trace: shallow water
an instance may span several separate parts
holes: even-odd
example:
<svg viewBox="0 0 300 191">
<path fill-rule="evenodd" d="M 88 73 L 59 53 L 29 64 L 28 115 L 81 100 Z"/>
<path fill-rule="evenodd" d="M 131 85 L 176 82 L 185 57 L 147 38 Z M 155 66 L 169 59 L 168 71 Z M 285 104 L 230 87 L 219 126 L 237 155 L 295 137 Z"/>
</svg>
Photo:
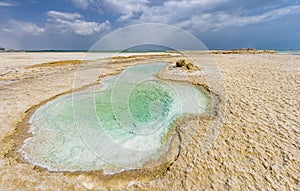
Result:
<svg viewBox="0 0 300 191">
<path fill-rule="evenodd" d="M 207 110 L 210 100 L 202 91 L 188 83 L 169 81 L 162 81 L 155 77 L 156 73 L 166 65 L 162 63 L 153 63 L 155 64 L 140 65 L 129 67 L 120 74 L 102 79 L 101 84 L 72 94 L 67 94 L 50 101 L 36 110 L 30 121 L 31 126 L 30 130 L 33 136 L 27 139 L 20 151 L 26 160 L 52 171 L 88 171 L 92 170 L 117 171 L 139 168 L 150 160 L 155 160 L 159 164 L 158 159 L 167 152 L 170 139 L 166 137 L 171 128 L 172 123 L 183 113 L 200 114 Z"/>
</svg>

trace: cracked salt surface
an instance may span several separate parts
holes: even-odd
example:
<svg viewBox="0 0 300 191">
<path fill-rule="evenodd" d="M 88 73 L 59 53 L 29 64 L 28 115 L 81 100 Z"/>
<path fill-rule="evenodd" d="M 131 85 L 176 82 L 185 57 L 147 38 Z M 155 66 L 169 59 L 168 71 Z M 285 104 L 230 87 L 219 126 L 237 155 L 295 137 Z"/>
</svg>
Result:
<svg viewBox="0 0 300 191">
<path fill-rule="evenodd" d="M 24 141 L 24 146 L 19 150 L 25 159 L 50 171 L 83 171 L 102 170 L 107 173 L 119 172 L 124 170 L 141 168 L 149 161 L 157 161 L 153 165 L 159 165 L 159 158 L 167 153 L 171 138 L 167 136 L 171 129 L 172 124 L 182 113 L 198 114 L 205 113 L 211 100 L 199 89 L 189 83 L 160 80 L 154 75 L 166 65 L 162 63 L 139 65 L 126 68 L 121 74 L 103 78 L 101 87 L 97 85 L 75 93 L 62 95 L 37 109 L 30 121 L 30 132 L 34 135 Z"/>
</svg>

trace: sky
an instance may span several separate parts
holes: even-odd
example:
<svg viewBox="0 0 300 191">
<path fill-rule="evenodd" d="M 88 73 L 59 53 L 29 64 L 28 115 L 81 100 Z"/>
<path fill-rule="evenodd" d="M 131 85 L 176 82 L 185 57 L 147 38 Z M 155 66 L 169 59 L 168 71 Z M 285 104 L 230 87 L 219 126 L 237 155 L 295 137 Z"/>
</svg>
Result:
<svg viewBox="0 0 300 191">
<path fill-rule="evenodd" d="M 0 47 L 15 49 L 37 50 L 42 49 L 79 50 L 87 50 L 100 39 L 116 30 L 137 24 L 152 23 L 167 24 L 184 30 L 196 36 L 209 49 L 232 49 L 241 48 L 272 49 L 300 49 L 300 0 L 177 0 L 56 0 L 24 0 L 20 1 L 0 0 Z"/>
</svg>

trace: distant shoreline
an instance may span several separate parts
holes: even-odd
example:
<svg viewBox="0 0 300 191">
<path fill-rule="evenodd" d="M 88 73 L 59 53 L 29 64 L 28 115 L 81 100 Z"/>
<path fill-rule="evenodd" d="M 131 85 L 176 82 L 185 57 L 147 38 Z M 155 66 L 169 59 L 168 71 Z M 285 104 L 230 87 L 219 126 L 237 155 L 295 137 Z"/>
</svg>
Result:
<svg viewBox="0 0 300 191">
<path fill-rule="evenodd" d="M 47 50 L 49 49 L 43 50 L 16 50 L 10 49 L 0 50 L 0 54 L 2 52 L 98 52 L 102 53 L 113 52 L 155 52 L 177 52 L 181 51 L 185 52 L 187 51 L 191 52 L 198 51 L 275 51 L 280 53 L 281 52 L 300 52 L 300 49 L 260 49 L 246 48 L 242 48 L 240 49 L 217 49 L 199 50 L 58 50 L 60 49 L 54 50 Z"/>
<path fill-rule="evenodd" d="M 14 50 L 10 49 L 0 50 L 0 54 L 3 53 L 101 53 L 116 53 L 114 54 L 121 53 L 178 53 L 193 52 L 197 52 L 201 54 L 285 54 L 299 56 L 300 54 L 300 49 L 273 49 L 275 50 L 269 49 L 260 49 L 246 48 L 242 48 L 240 49 L 236 49 L 220 50 L 216 49 L 212 50 L 122 50 L 70 50 Z"/>
</svg>

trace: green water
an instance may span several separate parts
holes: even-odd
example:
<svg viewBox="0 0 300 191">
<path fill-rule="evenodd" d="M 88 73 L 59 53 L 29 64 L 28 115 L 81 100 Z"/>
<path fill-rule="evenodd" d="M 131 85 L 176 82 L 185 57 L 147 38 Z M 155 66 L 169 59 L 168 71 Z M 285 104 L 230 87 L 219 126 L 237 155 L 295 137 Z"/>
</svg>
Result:
<svg viewBox="0 0 300 191">
<path fill-rule="evenodd" d="M 147 123 L 151 121 L 156 120 L 160 118 L 166 117 L 169 112 L 169 109 L 174 101 L 174 100 L 170 94 L 165 90 L 163 86 L 156 82 L 151 81 L 151 82 L 144 83 L 138 86 L 137 87 L 131 94 L 129 100 L 129 105 L 130 111 L 134 120 L 135 120 L 142 123 Z"/>
<path fill-rule="evenodd" d="M 166 151 L 165 147 L 169 142 L 163 139 L 170 129 L 171 124 L 183 113 L 199 114 L 205 112 L 210 101 L 208 97 L 197 88 L 188 83 L 164 81 L 157 79 L 154 75 L 166 64 L 159 63 L 129 67 L 117 76 L 107 77 L 102 80 L 101 84 L 76 93 L 63 95 L 42 106 L 35 112 L 30 121 L 33 137 L 26 140 L 20 152 L 28 161 L 52 171 L 74 171 L 109 170 L 113 169 L 122 170 L 138 168 L 150 160 L 156 160 Z"/>
</svg>

